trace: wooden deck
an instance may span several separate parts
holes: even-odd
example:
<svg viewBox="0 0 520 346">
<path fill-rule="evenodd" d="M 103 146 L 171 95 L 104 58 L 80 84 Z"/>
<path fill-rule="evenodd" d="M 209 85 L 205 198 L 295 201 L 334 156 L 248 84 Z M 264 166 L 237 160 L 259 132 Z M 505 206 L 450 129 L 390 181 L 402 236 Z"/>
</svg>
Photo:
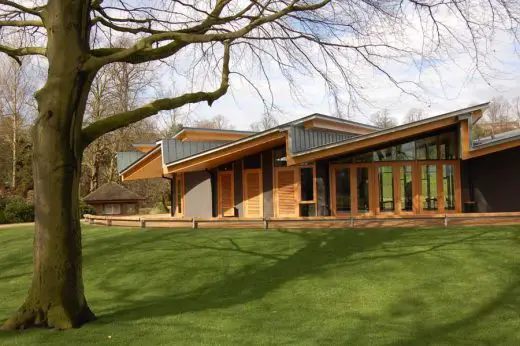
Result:
<svg viewBox="0 0 520 346">
<path fill-rule="evenodd" d="M 420 215 L 365 217 L 360 216 L 352 217 L 312 217 L 256 219 L 235 218 L 187 219 L 175 218 L 163 215 L 127 216 L 107 216 L 85 215 L 86 221 L 91 224 L 111 226 L 141 227 L 211 229 L 225 228 L 250 229 L 275 229 L 314 228 L 361 228 L 406 227 L 410 228 L 471 226 L 484 225 L 520 225 L 520 212 L 512 212 L 510 213 L 473 213 L 440 215 L 438 214 Z"/>
</svg>

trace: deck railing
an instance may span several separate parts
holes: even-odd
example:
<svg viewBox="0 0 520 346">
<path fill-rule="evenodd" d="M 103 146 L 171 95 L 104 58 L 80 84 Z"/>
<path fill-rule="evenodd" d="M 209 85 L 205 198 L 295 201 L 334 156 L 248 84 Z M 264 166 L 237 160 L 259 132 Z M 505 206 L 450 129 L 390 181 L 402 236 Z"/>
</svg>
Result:
<svg viewBox="0 0 520 346">
<path fill-rule="evenodd" d="M 236 218 L 184 218 L 137 216 L 114 216 L 84 215 L 84 219 L 90 224 L 94 224 L 110 226 L 122 226 L 148 228 L 190 228 L 194 229 L 203 228 L 243 228 L 262 229 L 305 228 L 368 228 L 391 227 L 443 227 L 479 225 L 511 225 L 520 224 L 520 211 L 511 213 L 478 213 L 434 215 L 379 216 L 375 217 L 358 216 L 346 217 L 311 217 L 289 218 L 260 218 L 256 219 Z"/>
</svg>

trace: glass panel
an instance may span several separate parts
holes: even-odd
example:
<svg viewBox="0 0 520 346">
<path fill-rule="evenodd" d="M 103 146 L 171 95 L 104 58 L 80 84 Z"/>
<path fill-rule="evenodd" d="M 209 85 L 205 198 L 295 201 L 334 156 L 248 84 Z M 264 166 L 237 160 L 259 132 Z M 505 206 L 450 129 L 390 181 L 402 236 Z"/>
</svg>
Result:
<svg viewBox="0 0 520 346">
<path fill-rule="evenodd" d="M 357 170 L 357 186 L 358 208 L 358 212 L 365 213 L 370 211 L 369 206 L 369 171 L 367 167 L 358 167 Z"/>
<path fill-rule="evenodd" d="M 396 160 L 404 161 L 405 160 L 414 160 L 415 158 L 415 142 L 409 142 L 407 143 L 401 144 L 396 146 Z"/>
<path fill-rule="evenodd" d="M 279 148 L 273 150 L 274 154 L 274 166 L 277 167 L 286 167 L 287 165 L 287 161 L 285 148 Z"/>
<path fill-rule="evenodd" d="M 301 204 L 300 207 L 300 216 L 304 217 L 315 216 L 316 216 L 316 207 L 314 203 L 310 204 Z"/>
<path fill-rule="evenodd" d="M 369 153 L 360 154 L 355 156 L 354 159 L 356 163 L 368 163 L 373 161 L 373 152 L 367 152 Z"/>
<path fill-rule="evenodd" d="M 421 168 L 421 194 L 422 210 L 438 210 L 437 189 L 437 165 L 423 165 Z"/>
<path fill-rule="evenodd" d="M 455 210 L 455 169 L 454 165 L 443 165 L 443 188 L 445 199 L 445 210 Z"/>
<path fill-rule="evenodd" d="M 374 151 L 373 154 L 373 160 L 376 161 L 394 161 L 396 156 L 395 151 L 396 153 L 396 148 L 394 147 L 390 147 L 380 150 Z"/>
<path fill-rule="evenodd" d="M 385 166 L 383 167 L 378 167 L 379 181 L 379 207 L 381 212 L 389 212 L 394 211 L 394 193 L 393 174 L 393 170 L 391 166 Z"/>
<path fill-rule="evenodd" d="M 450 133 L 445 133 L 440 135 L 439 138 L 439 142 L 440 158 L 443 159 L 456 159 L 457 157 L 456 135 L 455 132 L 448 132 Z"/>
<path fill-rule="evenodd" d="M 313 177 L 313 168 L 311 167 L 300 168 L 301 177 L 300 178 L 301 197 L 301 201 L 312 201 L 314 200 Z"/>
<path fill-rule="evenodd" d="M 354 160 L 353 156 L 346 156 L 342 157 L 332 160 L 331 163 L 353 163 L 354 161 Z"/>
<path fill-rule="evenodd" d="M 400 169 L 400 182 L 401 204 L 401 211 L 413 211 L 413 199 L 412 166 L 402 166 Z"/>
<path fill-rule="evenodd" d="M 244 169 L 257 169 L 261 168 L 261 154 L 255 154 L 257 155 L 252 155 L 244 158 Z"/>
<path fill-rule="evenodd" d="M 336 198 L 336 212 L 341 213 L 347 213 L 351 212 L 351 199 L 350 176 L 350 170 L 347 168 L 335 169 Z"/>
<path fill-rule="evenodd" d="M 416 141 L 416 160 L 437 160 L 438 158 L 437 145 L 437 141 L 438 137 L 436 136 L 420 139 Z"/>
</svg>

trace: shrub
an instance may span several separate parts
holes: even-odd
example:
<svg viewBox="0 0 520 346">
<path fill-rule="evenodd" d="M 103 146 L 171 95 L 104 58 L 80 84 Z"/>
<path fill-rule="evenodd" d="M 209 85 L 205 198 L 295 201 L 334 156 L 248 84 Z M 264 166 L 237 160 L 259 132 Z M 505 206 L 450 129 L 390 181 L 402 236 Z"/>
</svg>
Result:
<svg viewBox="0 0 520 346">
<path fill-rule="evenodd" d="M 88 204 L 83 200 L 80 200 L 80 217 L 82 217 L 86 214 L 96 215 L 96 209 L 92 206 Z"/>
<path fill-rule="evenodd" d="M 162 214 L 169 213 L 169 210 L 165 208 L 162 202 L 157 202 L 152 209 L 151 208 L 150 214 Z"/>
<path fill-rule="evenodd" d="M 7 197 L 3 207 L 3 211 L 0 211 L 3 215 L 1 218 L 4 223 L 15 223 L 30 222 L 34 221 L 34 206 L 27 203 L 23 198 L 17 197 Z"/>
</svg>

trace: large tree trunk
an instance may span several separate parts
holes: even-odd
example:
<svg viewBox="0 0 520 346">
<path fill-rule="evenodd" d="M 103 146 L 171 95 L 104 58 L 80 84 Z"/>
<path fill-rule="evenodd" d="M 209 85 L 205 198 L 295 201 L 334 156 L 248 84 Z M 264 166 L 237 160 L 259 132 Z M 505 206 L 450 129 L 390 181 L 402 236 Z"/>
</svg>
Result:
<svg viewBox="0 0 520 346">
<path fill-rule="evenodd" d="M 53 14 L 45 18 L 45 25 L 49 32 L 48 45 L 49 68 L 47 83 L 37 94 L 39 116 L 33 130 L 34 143 L 33 155 L 36 219 L 34 246 L 34 267 L 32 283 L 27 298 L 17 313 L 3 325 L 3 329 L 11 329 L 41 326 L 62 329 L 77 327 L 96 318 L 88 307 L 84 294 L 82 275 L 81 231 L 79 217 L 79 183 L 83 146 L 81 136 L 82 121 L 89 89 L 94 76 L 80 71 L 88 50 L 88 2 L 81 1 L 73 2 L 66 0 L 50 0 L 48 4 L 48 12 Z"/>
</svg>

